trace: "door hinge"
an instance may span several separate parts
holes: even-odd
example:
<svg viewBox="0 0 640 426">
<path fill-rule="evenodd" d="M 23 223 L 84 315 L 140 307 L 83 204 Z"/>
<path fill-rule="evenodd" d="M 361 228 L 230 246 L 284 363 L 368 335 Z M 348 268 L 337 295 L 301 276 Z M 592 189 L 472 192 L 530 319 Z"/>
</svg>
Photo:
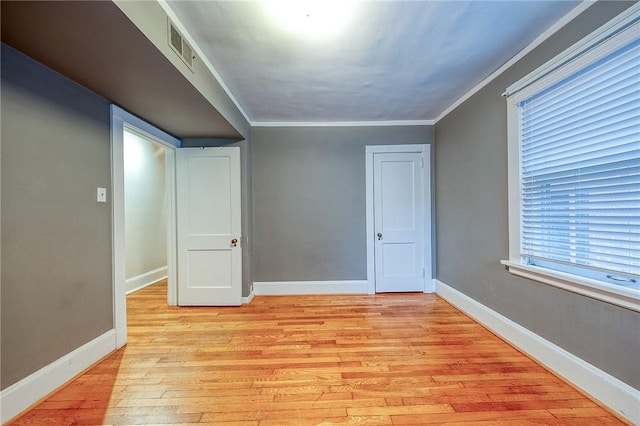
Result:
<svg viewBox="0 0 640 426">
<path fill-rule="evenodd" d="M 421 168 L 424 168 L 424 159 L 425 158 L 421 157 Z"/>
<path fill-rule="evenodd" d="M 422 276 L 424 280 L 426 277 L 426 271 L 424 267 L 422 270 Z"/>
</svg>

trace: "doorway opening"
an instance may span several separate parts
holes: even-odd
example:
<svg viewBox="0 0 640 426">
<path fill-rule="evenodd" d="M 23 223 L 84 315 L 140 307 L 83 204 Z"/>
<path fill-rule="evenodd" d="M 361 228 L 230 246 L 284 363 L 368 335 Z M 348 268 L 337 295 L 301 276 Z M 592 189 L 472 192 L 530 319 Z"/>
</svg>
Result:
<svg viewBox="0 0 640 426">
<path fill-rule="evenodd" d="M 112 173 L 111 183 L 112 193 L 112 235 L 113 267 L 112 271 L 113 293 L 114 327 L 116 331 L 116 347 L 120 348 L 127 343 L 127 323 L 126 310 L 127 278 L 125 194 L 125 138 L 136 138 L 150 141 L 157 147 L 161 147 L 164 151 L 165 162 L 164 174 L 165 180 L 164 187 L 165 220 L 166 252 L 167 300 L 168 305 L 175 305 L 177 297 L 175 220 L 175 151 L 180 145 L 180 141 L 174 137 L 116 106 L 111 105 L 111 151 Z"/>
<path fill-rule="evenodd" d="M 125 273 L 126 293 L 129 294 L 168 278 L 167 257 L 167 215 L 166 162 L 166 148 L 152 139 L 126 125 L 123 136 L 125 201 L 125 242 L 126 258 Z"/>
</svg>

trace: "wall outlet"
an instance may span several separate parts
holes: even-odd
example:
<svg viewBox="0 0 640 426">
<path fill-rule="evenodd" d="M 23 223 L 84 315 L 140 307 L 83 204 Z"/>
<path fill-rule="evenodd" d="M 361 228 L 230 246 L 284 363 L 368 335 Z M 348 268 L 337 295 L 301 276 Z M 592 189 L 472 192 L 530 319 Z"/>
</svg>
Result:
<svg viewBox="0 0 640 426">
<path fill-rule="evenodd" d="M 107 203 L 107 192 L 106 188 L 97 187 L 97 202 Z"/>
</svg>

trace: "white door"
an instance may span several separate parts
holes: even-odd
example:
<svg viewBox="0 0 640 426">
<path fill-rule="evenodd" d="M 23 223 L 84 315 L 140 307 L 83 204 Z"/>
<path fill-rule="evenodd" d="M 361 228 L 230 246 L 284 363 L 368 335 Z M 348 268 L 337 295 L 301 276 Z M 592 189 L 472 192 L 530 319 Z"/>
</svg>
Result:
<svg viewBox="0 0 640 426">
<path fill-rule="evenodd" d="M 423 154 L 419 152 L 408 152 L 406 153 L 375 153 L 373 157 L 373 186 L 374 216 L 375 288 L 376 292 L 405 292 L 424 291 L 425 275 L 425 227 L 424 176 Z"/>
<path fill-rule="evenodd" d="M 240 151 L 238 147 L 226 147 L 222 148 L 188 148 L 178 149 L 176 153 L 178 261 L 178 306 L 227 306 L 240 305 L 242 296 L 241 264 L 242 260 L 240 244 L 241 238 Z"/>
</svg>

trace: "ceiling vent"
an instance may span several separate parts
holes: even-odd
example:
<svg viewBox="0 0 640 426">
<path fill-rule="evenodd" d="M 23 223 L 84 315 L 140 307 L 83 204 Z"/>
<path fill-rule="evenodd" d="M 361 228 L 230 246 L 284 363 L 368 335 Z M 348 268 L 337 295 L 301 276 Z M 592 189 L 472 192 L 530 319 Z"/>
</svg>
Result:
<svg viewBox="0 0 640 426">
<path fill-rule="evenodd" d="M 168 21 L 168 40 L 169 44 L 172 49 L 193 72 L 193 61 L 195 60 L 195 56 L 193 50 L 189 44 L 185 41 L 183 36 L 177 29 L 173 23 L 169 18 Z"/>
</svg>

